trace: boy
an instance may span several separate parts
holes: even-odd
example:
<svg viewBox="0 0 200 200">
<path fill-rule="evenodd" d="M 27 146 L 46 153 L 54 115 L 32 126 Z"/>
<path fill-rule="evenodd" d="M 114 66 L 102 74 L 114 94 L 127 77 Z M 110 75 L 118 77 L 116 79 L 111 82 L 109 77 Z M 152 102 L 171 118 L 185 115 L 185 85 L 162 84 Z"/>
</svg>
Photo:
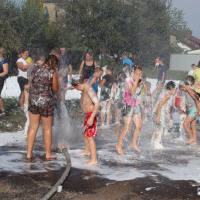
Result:
<svg viewBox="0 0 200 200">
<path fill-rule="evenodd" d="M 95 165 L 99 162 L 97 162 L 96 150 L 96 146 L 94 138 L 97 134 L 97 113 L 100 105 L 99 102 L 98 98 L 94 90 L 81 78 L 82 79 L 76 80 L 72 79 L 72 86 L 77 89 L 77 90 L 82 91 L 81 102 L 81 110 L 85 113 L 85 117 L 83 134 L 84 138 L 85 148 L 84 152 L 83 152 L 77 155 L 80 156 L 90 156 L 91 154 L 91 160 L 83 164 L 88 165 Z"/>
<path fill-rule="evenodd" d="M 101 67 L 97 67 L 95 70 L 94 74 L 90 77 L 89 76 L 88 83 L 92 88 L 93 88 L 96 93 L 98 93 L 98 88 L 99 80 L 103 73 L 103 69 Z"/>
<path fill-rule="evenodd" d="M 159 68 L 158 79 L 158 83 L 160 81 L 164 84 L 166 80 L 166 78 L 167 66 L 165 64 L 165 60 L 163 58 L 159 58 L 160 70 Z"/>
<path fill-rule="evenodd" d="M 166 84 L 165 89 L 160 95 L 159 94 L 158 100 L 155 106 L 154 107 L 153 114 L 154 128 L 151 141 L 151 146 L 156 149 L 162 149 L 164 148 L 162 144 L 162 136 L 165 130 L 168 129 L 173 126 L 173 122 L 171 116 L 171 109 L 173 101 L 173 96 L 175 92 L 175 83 L 172 81 L 170 81 Z"/>
</svg>

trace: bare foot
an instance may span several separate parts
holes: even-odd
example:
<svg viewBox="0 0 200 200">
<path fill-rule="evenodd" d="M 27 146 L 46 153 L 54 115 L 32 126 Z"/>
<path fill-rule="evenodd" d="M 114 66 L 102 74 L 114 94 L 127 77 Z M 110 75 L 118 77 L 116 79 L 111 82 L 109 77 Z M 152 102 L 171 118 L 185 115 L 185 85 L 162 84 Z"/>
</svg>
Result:
<svg viewBox="0 0 200 200">
<path fill-rule="evenodd" d="M 192 138 L 188 140 L 185 144 L 190 144 L 195 141 L 194 140 L 194 139 Z"/>
<path fill-rule="evenodd" d="M 129 146 L 139 152 L 141 152 L 141 149 L 138 148 L 137 145 L 130 144 L 132 145 Z"/>
<path fill-rule="evenodd" d="M 197 146 L 197 142 L 195 141 L 194 140 L 191 144 L 191 145 L 196 146 Z"/>
<path fill-rule="evenodd" d="M 27 159 L 32 159 L 30 158 L 35 157 L 35 154 L 31 153 L 30 156 L 28 153 L 27 155 Z"/>
<path fill-rule="evenodd" d="M 87 165 L 97 165 L 98 163 L 98 161 L 97 160 L 93 161 L 91 160 L 82 164 Z"/>
<path fill-rule="evenodd" d="M 115 146 L 117 150 L 119 156 L 120 155 L 124 155 L 124 152 L 123 152 L 121 147 L 117 144 Z"/>
<path fill-rule="evenodd" d="M 90 152 L 85 152 L 86 151 L 83 152 L 76 155 L 78 156 L 90 156 Z"/>
<path fill-rule="evenodd" d="M 53 159 L 58 157 L 54 154 L 50 154 L 50 155 L 47 156 L 46 154 L 46 159 Z"/>
</svg>

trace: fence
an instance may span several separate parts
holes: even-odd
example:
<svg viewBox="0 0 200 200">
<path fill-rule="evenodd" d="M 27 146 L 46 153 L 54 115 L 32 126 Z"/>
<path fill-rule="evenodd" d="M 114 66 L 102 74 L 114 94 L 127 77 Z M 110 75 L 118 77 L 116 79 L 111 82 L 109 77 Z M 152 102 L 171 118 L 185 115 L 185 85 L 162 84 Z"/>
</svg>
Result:
<svg viewBox="0 0 200 200">
<path fill-rule="evenodd" d="M 171 54 L 170 58 L 170 62 L 169 69 L 172 70 L 187 71 L 191 70 L 191 64 L 195 64 L 197 65 L 200 60 L 200 54 L 191 55 L 187 54 Z"/>
</svg>

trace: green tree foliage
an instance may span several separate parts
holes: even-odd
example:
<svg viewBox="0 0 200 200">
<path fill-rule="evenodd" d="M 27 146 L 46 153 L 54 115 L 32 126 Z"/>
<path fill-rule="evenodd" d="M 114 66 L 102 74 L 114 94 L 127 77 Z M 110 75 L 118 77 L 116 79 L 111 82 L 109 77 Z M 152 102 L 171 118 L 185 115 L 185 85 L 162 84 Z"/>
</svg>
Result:
<svg viewBox="0 0 200 200">
<path fill-rule="evenodd" d="M 7 53 L 6 57 L 10 60 L 10 69 L 16 67 L 15 65 L 17 56 L 22 48 L 29 48 L 30 52 L 34 49 L 41 49 L 46 50 L 48 42 L 47 40 L 48 38 L 46 32 L 49 26 L 47 17 L 43 13 L 43 7 L 41 7 L 41 2 L 37 0 L 29 0 L 25 1 L 19 5 L 9 0 L 0 0 L 0 25 L 1 29 L 0 34 L 0 46 L 4 47 Z M 14 70 L 12 69 L 11 72 Z"/>
<path fill-rule="evenodd" d="M 136 1 L 132 0 L 66 0 L 59 4 L 59 7 L 64 11 L 58 20 L 59 30 L 61 34 L 60 38 L 60 42 L 73 49 L 79 50 L 81 53 L 87 49 L 91 49 L 97 55 L 101 54 L 103 55 L 108 54 L 112 55 L 119 54 L 123 51 L 127 51 L 133 54 L 135 62 L 145 66 L 147 66 L 153 62 L 156 56 L 162 56 L 169 59 L 170 52 L 175 48 L 172 49 L 170 43 L 170 35 L 174 33 L 179 36 L 186 28 L 182 13 L 176 9 L 172 9 L 172 5 L 170 0 L 140 0 Z"/>
</svg>

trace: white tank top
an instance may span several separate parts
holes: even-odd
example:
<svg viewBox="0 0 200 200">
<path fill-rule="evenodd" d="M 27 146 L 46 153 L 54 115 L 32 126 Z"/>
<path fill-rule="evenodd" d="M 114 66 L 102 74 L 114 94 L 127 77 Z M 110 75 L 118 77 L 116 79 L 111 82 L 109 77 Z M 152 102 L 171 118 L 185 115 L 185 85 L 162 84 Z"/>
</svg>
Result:
<svg viewBox="0 0 200 200">
<path fill-rule="evenodd" d="M 21 70 L 18 66 L 18 77 L 21 77 L 19 76 L 26 78 L 27 80 L 27 70 Z M 23 58 L 19 58 L 16 63 L 20 63 L 19 62 L 23 63 L 23 65 L 27 65 L 26 59 L 25 61 Z"/>
</svg>

